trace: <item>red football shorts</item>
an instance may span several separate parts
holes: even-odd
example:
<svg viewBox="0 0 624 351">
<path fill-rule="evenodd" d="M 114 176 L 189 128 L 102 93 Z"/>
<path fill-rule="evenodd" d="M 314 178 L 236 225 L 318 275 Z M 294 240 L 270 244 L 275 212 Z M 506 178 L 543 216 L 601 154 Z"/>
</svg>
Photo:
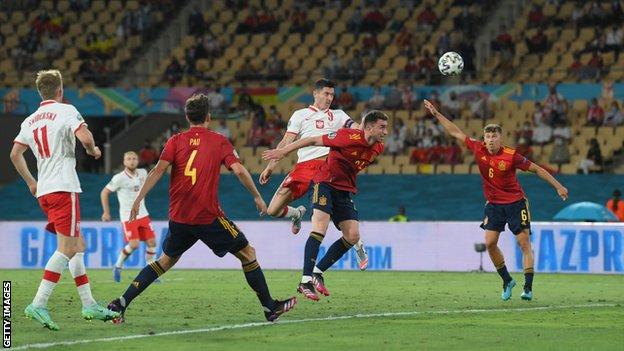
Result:
<svg viewBox="0 0 624 351">
<path fill-rule="evenodd" d="M 132 221 L 128 221 L 122 222 L 122 226 L 124 233 L 124 239 L 126 243 L 131 240 L 136 240 L 145 241 L 155 238 L 155 233 L 152 227 L 150 217 L 146 216 Z"/>
<path fill-rule="evenodd" d="M 63 192 L 54 192 L 39 197 L 38 201 L 43 211 L 46 215 L 48 219 L 48 223 L 45 229 L 54 234 L 59 234 L 70 237 L 80 237 L 80 217 L 79 196 L 77 193 Z"/>
<path fill-rule="evenodd" d="M 305 195 L 315 174 L 326 161 L 324 160 L 315 159 L 296 164 L 292 171 L 287 175 L 281 186 L 291 189 L 293 200 L 298 199 Z"/>
</svg>

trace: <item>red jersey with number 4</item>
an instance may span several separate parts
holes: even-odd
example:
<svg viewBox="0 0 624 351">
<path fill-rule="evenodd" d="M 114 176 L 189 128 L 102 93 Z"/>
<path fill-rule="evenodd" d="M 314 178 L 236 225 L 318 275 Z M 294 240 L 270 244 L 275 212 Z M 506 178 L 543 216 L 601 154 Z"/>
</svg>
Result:
<svg viewBox="0 0 624 351">
<path fill-rule="evenodd" d="M 225 165 L 229 170 L 231 165 L 240 161 L 231 143 L 223 136 L 202 127 L 192 127 L 188 131 L 174 135 L 167 142 L 159 159 L 172 163 L 172 167 L 169 191 L 169 219 L 175 222 L 194 225 L 210 224 L 218 217 L 224 216 L 218 200 L 218 189 L 221 165 Z"/>
<path fill-rule="evenodd" d="M 524 192 L 516 177 L 516 169 L 520 169 L 527 172 L 531 164 L 528 159 L 511 148 L 504 146 L 494 155 L 490 154 L 483 142 L 467 137 L 465 138 L 465 144 L 473 153 L 481 174 L 484 194 L 488 202 L 498 204 L 508 204 L 523 199 L 525 196 Z"/>
<path fill-rule="evenodd" d="M 316 183 L 325 182 L 336 189 L 356 193 L 356 177 L 357 173 L 367 167 L 384 149 L 383 143 L 379 142 L 369 145 L 365 139 L 364 130 L 343 128 L 334 133 L 323 135 L 322 138 L 324 146 L 330 147 L 330 151 L 326 163 L 321 167 L 312 180 Z"/>
</svg>

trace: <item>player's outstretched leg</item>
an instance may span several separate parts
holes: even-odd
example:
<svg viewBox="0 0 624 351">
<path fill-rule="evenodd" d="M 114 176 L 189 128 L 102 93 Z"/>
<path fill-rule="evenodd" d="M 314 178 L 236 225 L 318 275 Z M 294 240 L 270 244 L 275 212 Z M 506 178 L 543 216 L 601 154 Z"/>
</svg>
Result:
<svg viewBox="0 0 624 351">
<path fill-rule="evenodd" d="M 55 286 L 58 282 L 61 276 L 61 274 L 69 260 L 67 256 L 59 251 L 55 251 L 46 264 L 44 271 L 43 277 L 37 292 L 31 304 L 27 306 L 24 312 L 27 318 L 36 320 L 46 328 L 53 330 L 59 330 L 59 326 L 52 320 L 46 307 L 49 298 Z"/>
<path fill-rule="evenodd" d="M 120 252 L 117 260 L 114 266 L 113 271 L 113 280 L 118 283 L 121 281 L 121 271 L 124 263 L 127 258 L 135 251 L 138 246 L 138 241 L 134 240 L 130 240 Z"/>
<path fill-rule="evenodd" d="M 97 304 L 92 295 L 84 261 L 84 252 L 77 252 L 69 261 L 69 269 L 75 282 L 82 304 L 82 311 L 81 311 L 83 318 L 90 320 L 94 319 L 98 320 L 107 321 L 119 317 L 119 313 L 112 311 Z"/>
<path fill-rule="evenodd" d="M 315 267 L 313 279 L 316 289 L 324 295 L 329 297 L 329 292 L 327 288 L 324 283 L 324 279 L 322 277 L 322 273 L 327 270 L 346 253 L 354 246 L 350 243 L 343 237 L 337 240 L 330 246 L 325 255 L 317 264 Z"/>
<path fill-rule="evenodd" d="M 530 229 L 525 229 L 516 235 L 517 241 L 521 249 L 523 256 L 523 264 L 524 270 L 525 282 L 521 296 L 522 299 L 528 301 L 532 300 L 533 296 L 532 290 L 532 286 L 534 274 L 534 260 L 533 253 L 530 240 Z"/>
<path fill-rule="evenodd" d="M 296 305 L 297 301 L 295 297 L 291 297 L 285 300 L 276 300 L 272 298 L 262 270 L 256 258 L 255 250 L 252 246 L 248 245 L 236 253 L 235 256 L 240 259 L 245 277 L 249 285 L 255 292 L 263 308 L 264 314 L 266 319 L 271 322 L 276 321 L 280 315 L 289 311 Z"/>
<path fill-rule="evenodd" d="M 116 323 L 123 323 L 125 320 L 125 312 L 130 303 L 138 296 L 153 282 L 160 276 L 170 269 L 177 261 L 179 257 L 172 258 L 164 254 L 163 254 L 158 261 L 155 261 L 145 266 L 128 287 L 122 296 L 110 302 L 108 308 L 113 311 L 117 312 L 121 315 L 113 321 Z"/>
<path fill-rule="evenodd" d="M 319 232 L 312 231 L 306 243 L 304 255 L 304 260 L 303 275 L 300 283 L 298 286 L 297 291 L 303 294 L 307 298 L 314 301 L 318 301 L 319 297 L 316 293 L 313 278 L 313 271 L 321 243 L 325 235 Z"/>
<path fill-rule="evenodd" d="M 497 244 L 500 232 L 489 230 L 485 230 L 485 242 L 488 253 L 498 273 L 503 281 L 503 289 L 501 295 L 502 300 L 506 301 L 510 299 L 512 295 L 512 290 L 516 284 L 515 280 L 511 276 L 508 271 L 504 261 L 504 257 L 500 249 Z"/>
</svg>

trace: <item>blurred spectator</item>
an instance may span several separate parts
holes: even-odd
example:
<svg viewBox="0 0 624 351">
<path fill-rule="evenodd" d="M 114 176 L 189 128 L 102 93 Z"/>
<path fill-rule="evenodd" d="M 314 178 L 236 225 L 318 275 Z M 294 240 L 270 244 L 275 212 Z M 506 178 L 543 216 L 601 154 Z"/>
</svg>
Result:
<svg viewBox="0 0 624 351">
<path fill-rule="evenodd" d="M 266 78 L 269 80 L 275 80 L 282 81 L 288 78 L 288 75 L 285 68 L 285 64 L 284 60 L 278 59 L 274 53 L 269 58 L 266 64 L 267 66 L 267 73 Z"/>
<path fill-rule="evenodd" d="M 463 73 L 462 77 L 474 77 L 476 74 L 476 68 L 474 63 L 474 59 L 477 55 L 474 46 L 471 41 L 463 40 L 459 45 L 456 50 L 463 58 L 464 62 L 464 66 Z"/>
<path fill-rule="evenodd" d="M 194 6 L 192 11 L 189 16 L 188 20 L 189 34 L 192 35 L 198 35 L 202 33 L 205 25 L 204 21 L 203 16 L 198 7 Z"/>
<path fill-rule="evenodd" d="M 266 144 L 265 133 L 264 127 L 261 125 L 257 119 L 253 119 L 251 130 L 248 135 L 247 146 L 255 147 L 264 146 L 270 146 Z"/>
<path fill-rule="evenodd" d="M 438 20 L 436 13 L 432 10 L 431 6 L 426 6 L 424 10 L 418 15 L 417 19 L 418 25 L 418 29 L 426 32 L 430 33 L 435 26 Z"/>
<path fill-rule="evenodd" d="M 423 52 L 423 56 L 418 63 L 418 68 L 419 66 L 421 76 L 424 77 L 427 83 L 431 83 L 432 79 L 431 78 L 435 70 L 435 66 L 436 66 L 435 62 L 431 57 L 429 51 L 425 49 Z"/>
<path fill-rule="evenodd" d="M 324 76 L 330 79 L 333 79 L 341 75 L 342 68 L 342 64 L 339 58 L 335 49 L 332 49 L 325 61 L 326 64 L 324 68 Z"/>
<path fill-rule="evenodd" d="M 258 32 L 263 33 L 272 33 L 276 31 L 278 27 L 277 21 L 274 15 L 263 8 L 260 10 L 257 18 L 258 22 Z"/>
<path fill-rule="evenodd" d="M 179 132 L 180 126 L 178 122 L 177 121 L 173 121 L 170 126 L 165 133 L 164 138 L 165 136 L 165 140 L 167 140 L 172 136 Z"/>
<path fill-rule="evenodd" d="M 478 27 L 477 19 L 471 14 L 468 6 L 463 6 L 462 11 L 458 16 L 454 18 L 454 28 L 465 36 L 471 38 L 475 36 L 477 31 L 477 25 Z"/>
<path fill-rule="evenodd" d="M 408 222 L 409 220 L 407 216 L 406 215 L 406 211 L 404 206 L 400 206 L 398 210 L 398 214 L 397 214 L 393 216 L 389 219 L 389 222 Z M 623 207 L 624 209 L 624 206 L 622 206 Z"/>
<path fill-rule="evenodd" d="M 585 175 L 589 174 L 590 169 L 597 171 L 602 171 L 603 157 L 601 151 L 600 146 L 596 138 L 592 138 L 590 142 L 590 147 L 587 153 L 586 158 L 580 161 L 579 168 Z"/>
<path fill-rule="evenodd" d="M 353 56 L 348 62 L 346 66 L 348 73 L 349 78 L 353 80 L 354 83 L 359 81 L 364 77 L 365 73 L 364 63 L 359 51 L 359 50 L 355 49 L 353 55 Z"/>
<path fill-rule="evenodd" d="M 402 108 L 405 110 L 411 111 L 415 106 L 417 102 L 416 100 L 416 96 L 411 87 L 410 85 L 404 84 L 401 90 Z"/>
<path fill-rule="evenodd" d="M 520 138 L 516 147 L 516 152 L 530 160 L 533 160 L 534 158 L 533 150 L 529 143 L 528 139 L 524 138 Z"/>
<path fill-rule="evenodd" d="M 499 33 L 494 41 L 492 41 L 491 46 L 492 50 L 497 51 L 504 49 L 508 49 L 513 50 L 513 40 L 511 36 L 507 30 L 507 28 L 504 24 L 500 26 Z"/>
<path fill-rule="evenodd" d="M 449 95 L 448 101 L 442 103 L 442 110 L 446 117 L 452 120 L 460 118 L 461 115 L 462 105 L 457 96 L 455 91 L 451 91 Z"/>
<path fill-rule="evenodd" d="M 442 140 L 440 136 L 436 136 L 432 138 L 432 144 L 428 151 L 428 158 L 427 163 L 433 164 L 437 164 L 444 163 L 446 159 L 446 147 L 442 144 Z"/>
<path fill-rule="evenodd" d="M 427 163 L 428 159 L 428 157 L 427 148 L 423 146 L 423 141 L 419 140 L 416 145 L 416 146 L 412 151 L 410 155 L 410 164 L 422 164 Z"/>
<path fill-rule="evenodd" d="M 403 70 L 399 72 L 399 77 L 405 80 L 411 81 L 417 79 L 418 74 L 419 72 L 419 68 L 417 64 L 415 59 L 413 57 L 408 60 Z"/>
<path fill-rule="evenodd" d="M 587 23 L 591 25 L 599 26 L 606 21 L 607 15 L 602 7 L 597 1 L 593 1 L 590 6 L 589 10 L 586 17 L 587 19 Z"/>
<path fill-rule="evenodd" d="M 46 58 L 48 61 L 52 61 L 59 57 L 63 50 L 63 46 L 56 35 L 49 34 L 43 48 L 46 54 Z"/>
<path fill-rule="evenodd" d="M 429 148 L 433 146 L 433 138 L 434 140 L 433 130 L 428 128 L 428 129 L 425 130 L 425 133 L 423 137 L 422 138 L 422 147 L 427 148 Z"/>
<path fill-rule="evenodd" d="M 351 32 L 354 32 L 357 36 L 361 30 L 363 18 L 361 6 L 357 6 L 355 10 L 352 15 L 348 20 L 347 23 L 347 30 Z"/>
<path fill-rule="evenodd" d="M 570 127 L 564 122 L 559 121 L 555 123 L 552 134 L 552 137 L 555 138 L 559 137 L 565 140 L 568 142 L 570 141 L 572 137 L 572 133 Z"/>
<path fill-rule="evenodd" d="M 176 85 L 176 83 L 180 81 L 182 77 L 182 67 L 176 57 L 172 57 L 171 61 L 167 67 L 166 67 L 164 76 L 166 81 L 172 86 Z M 85 71 L 91 71 L 90 65 L 89 67 L 85 67 Z"/>
<path fill-rule="evenodd" d="M 219 121 L 219 125 L 213 129 L 215 132 L 224 136 L 229 140 L 232 141 L 232 136 L 230 131 L 228 127 L 227 128 L 227 123 L 225 119 L 220 119 Z"/>
<path fill-rule="evenodd" d="M 222 46 L 219 40 L 210 34 L 206 34 L 202 40 L 202 46 L 205 51 L 208 58 L 216 57 L 220 57 L 222 53 Z"/>
<path fill-rule="evenodd" d="M 236 29 L 236 34 L 255 33 L 258 31 L 258 24 L 257 11 L 256 7 L 252 7 L 249 14 L 243 21 L 239 23 Z"/>
<path fill-rule="evenodd" d="M 364 17 L 362 21 L 362 31 L 379 32 L 385 27 L 386 19 L 379 9 L 379 5 L 375 5 L 372 11 L 369 11 Z"/>
<path fill-rule="evenodd" d="M 210 103 L 210 107 L 211 111 L 218 113 L 222 113 L 225 112 L 226 108 L 225 103 L 225 98 L 223 94 L 221 93 L 221 89 L 219 86 L 215 86 L 217 87 L 207 95 L 208 98 Z"/>
<path fill-rule="evenodd" d="M 393 129 L 393 133 L 397 133 L 396 134 L 400 143 L 401 149 L 401 153 L 402 151 L 406 142 L 408 134 L 408 129 L 404 122 L 402 118 L 397 118 L 394 124 Z"/>
<path fill-rule="evenodd" d="M 570 18 L 573 23 L 578 26 L 581 25 L 584 21 L 586 14 L 586 12 L 582 2 L 575 2 L 574 4 L 574 8 L 571 14 L 571 18 Z"/>
<path fill-rule="evenodd" d="M 533 5 L 531 10 L 528 15 L 528 26 L 531 27 L 538 27 L 545 23 L 546 22 L 546 18 L 542 11 L 542 8 L 538 5 Z"/>
<path fill-rule="evenodd" d="M 587 62 L 587 67 L 588 73 L 590 77 L 595 79 L 599 79 L 602 73 L 602 71 L 604 67 L 604 61 L 603 59 L 598 52 L 599 51 L 594 51 L 594 52 L 588 63 Z"/>
<path fill-rule="evenodd" d="M 555 138 L 553 148 L 549 157 L 549 164 L 555 164 L 559 165 L 566 164 L 570 162 L 570 154 L 567 142 L 561 138 Z"/>
<path fill-rule="evenodd" d="M 385 97 L 385 101 L 384 103 L 385 107 L 390 109 L 395 110 L 400 108 L 402 103 L 402 96 L 401 91 L 397 88 L 396 83 L 391 83 L 390 88 L 387 92 Z"/>
<path fill-rule="evenodd" d="M 370 107 L 373 109 L 382 109 L 384 105 L 385 99 L 384 95 L 381 93 L 381 89 L 377 86 L 373 95 L 369 100 Z"/>
<path fill-rule="evenodd" d="M 572 55 L 574 60 L 568 69 L 571 75 L 577 78 L 578 79 L 588 79 L 589 77 L 588 73 L 589 73 L 584 65 L 581 61 L 580 58 L 580 54 L 576 53 Z"/>
<path fill-rule="evenodd" d="M 286 128 L 287 124 L 284 120 L 284 119 L 281 113 L 277 110 L 275 105 L 270 105 L 269 110 L 269 119 L 270 119 L 275 122 L 278 128 L 282 129 Z"/>
<path fill-rule="evenodd" d="M 618 52 L 622 49 L 623 40 L 624 36 L 624 32 L 622 28 L 618 27 L 617 25 L 613 25 L 610 29 L 607 30 L 606 35 L 606 44 L 608 49 Z"/>
<path fill-rule="evenodd" d="M 551 125 L 553 125 L 558 122 L 562 122 L 565 124 L 567 121 L 568 101 L 556 90 L 556 85 L 551 84 L 549 87 L 549 93 L 544 102 L 544 112 L 548 117 L 550 121 Z"/>
<path fill-rule="evenodd" d="M 264 144 L 270 147 L 276 147 L 278 138 L 283 134 L 280 122 L 272 118 L 268 118 L 264 130 L 264 137 L 265 139 Z"/>
<path fill-rule="evenodd" d="M 535 104 L 535 111 L 533 115 L 533 126 L 534 124 L 532 143 L 539 145 L 543 145 L 549 143 L 552 137 L 552 129 L 542 109 L 541 103 L 537 101 Z"/>
<path fill-rule="evenodd" d="M 530 38 L 525 39 L 527 47 L 530 53 L 543 53 L 547 51 L 549 46 L 548 39 L 541 28 Z"/>
<path fill-rule="evenodd" d="M 395 41 L 401 50 L 401 52 L 405 55 L 411 50 L 413 34 L 405 27 L 404 26 L 400 32 L 399 32 Z"/>
<path fill-rule="evenodd" d="M 399 137 L 395 131 L 393 129 L 393 132 L 388 135 L 384 140 L 384 148 L 386 153 L 393 156 L 394 157 L 398 155 L 398 154 L 402 152 L 403 147 L 400 143 Z"/>
<path fill-rule="evenodd" d="M 525 121 L 522 126 L 523 127 L 518 130 L 516 130 L 515 135 L 516 143 L 520 143 L 520 139 L 524 139 L 527 145 L 531 145 L 531 141 L 533 140 L 533 130 L 530 121 Z"/>
<path fill-rule="evenodd" d="M 256 68 L 251 62 L 250 58 L 246 58 L 244 62 L 235 73 L 235 78 L 242 81 L 247 80 L 251 80 L 258 79 L 260 75 L 256 72 L 258 72 Z"/>
<path fill-rule="evenodd" d="M 366 51 L 367 52 L 367 56 L 373 60 L 377 58 L 379 51 L 379 43 L 378 43 L 376 35 L 372 33 L 366 33 L 362 41 L 362 45 Z"/>
<path fill-rule="evenodd" d="M 621 200 L 621 192 L 619 189 L 615 189 L 612 194 L 612 198 L 608 200 L 605 206 L 611 211 L 615 214 L 619 221 L 624 222 L 624 201 Z"/>
<path fill-rule="evenodd" d="M 302 36 L 310 32 L 313 26 L 313 23 L 307 21 L 307 17 L 305 11 L 299 9 L 295 9 L 290 18 L 292 24 L 289 30 L 290 33 L 300 33 Z"/>
<path fill-rule="evenodd" d="M 607 126 L 611 126 L 613 127 L 621 125 L 624 121 L 624 115 L 620 109 L 618 102 L 614 100 L 611 104 L 611 108 L 609 110 L 606 114 L 603 125 Z"/>
<path fill-rule="evenodd" d="M 491 118 L 492 112 L 488 103 L 487 96 L 485 93 L 479 93 L 474 100 L 470 102 L 470 108 L 473 118 L 478 118 L 484 120 Z"/>
<path fill-rule="evenodd" d="M 427 128 L 426 128 L 424 120 L 420 119 L 414 127 L 414 129 L 409 133 L 407 143 L 410 145 L 414 146 L 418 145 L 419 141 L 422 145 L 422 140 L 426 132 Z"/>
<path fill-rule="evenodd" d="M 337 100 L 338 108 L 344 110 L 344 111 L 348 111 L 352 110 L 355 106 L 355 101 L 353 96 L 348 90 L 346 86 L 344 86 L 341 90 L 340 94 L 338 95 Z"/>
<path fill-rule="evenodd" d="M 139 159 L 140 163 L 139 167 L 146 168 L 156 163 L 158 159 L 159 155 L 156 149 L 152 145 L 150 140 L 146 139 L 143 147 L 139 153 Z"/>
<path fill-rule="evenodd" d="M 439 56 L 443 55 L 446 52 L 450 50 L 451 44 L 451 40 L 448 32 L 444 31 L 439 37 L 436 46 L 436 50 Z"/>
<path fill-rule="evenodd" d="M 587 116 L 586 125 L 589 126 L 602 126 L 604 119 L 604 111 L 602 107 L 598 103 L 597 98 L 593 98 L 587 112 Z"/>
<path fill-rule="evenodd" d="M 255 107 L 255 103 L 252 98 L 250 94 L 247 91 L 246 87 L 244 85 L 239 92 L 239 93 L 237 109 L 240 111 L 247 113 L 252 111 Z"/>
<path fill-rule="evenodd" d="M 462 149 L 457 143 L 455 138 L 451 138 L 450 145 L 446 148 L 445 159 L 445 163 L 453 165 L 457 164 L 462 163 L 463 159 L 462 158 Z"/>
</svg>

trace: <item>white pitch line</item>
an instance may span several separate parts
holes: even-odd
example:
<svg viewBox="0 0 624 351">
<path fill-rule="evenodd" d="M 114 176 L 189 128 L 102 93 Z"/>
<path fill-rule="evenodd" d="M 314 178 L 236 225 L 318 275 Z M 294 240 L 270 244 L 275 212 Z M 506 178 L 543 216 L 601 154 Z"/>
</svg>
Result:
<svg viewBox="0 0 624 351">
<path fill-rule="evenodd" d="M 58 346 L 67 346 L 100 342 L 108 342 L 161 336 L 176 335 L 199 333 L 208 333 L 226 330 L 242 329 L 274 325 L 287 324 L 295 324 L 322 321 L 329 321 L 364 318 L 387 317 L 395 317 L 434 314 L 473 314 L 484 313 L 538 311 L 560 309 L 585 308 L 606 307 L 615 307 L 615 304 L 582 304 L 578 305 L 546 306 L 540 307 L 509 308 L 487 309 L 425 311 L 391 312 L 382 313 L 362 314 L 303 319 L 295 320 L 280 320 L 277 324 L 268 322 L 259 322 L 229 325 L 208 328 L 184 330 L 173 331 L 150 334 L 141 334 L 116 337 L 92 339 L 88 340 L 79 340 L 44 343 L 28 344 L 13 348 L 15 350 L 40 349 Z"/>
</svg>

